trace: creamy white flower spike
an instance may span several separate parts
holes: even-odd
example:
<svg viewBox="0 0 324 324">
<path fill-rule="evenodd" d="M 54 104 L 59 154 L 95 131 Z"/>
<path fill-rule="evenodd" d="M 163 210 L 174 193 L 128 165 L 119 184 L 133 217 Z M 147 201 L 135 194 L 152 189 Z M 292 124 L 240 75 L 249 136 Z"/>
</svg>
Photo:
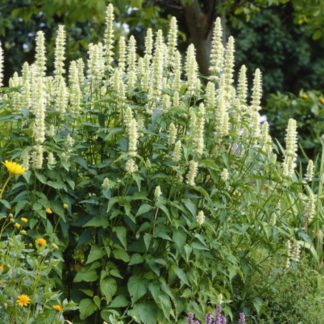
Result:
<svg viewBox="0 0 324 324">
<path fill-rule="evenodd" d="M 37 68 L 36 70 L 37 76 L 42 78 L 46 76 L 46 59 L 45 40 L 44 34 L 42 31 L 38 31 L 36 37 L 36 52 L 35 59 L 36 59 L 35 63 Z"/>
<path fill-rule="evenodd" d="M 160 186 L 156 186 L 154 193 L 154 198 L 157 199 L 162 195 L 162 192 Z"/>
<path fill-rule="evenodd" d="M 181 56 L 180 52 L 177 50 L 176 49 L 174 56 L 175 54 L 174 63 L 174 74 L 173 79 L 174 77 L 172 84 L 175 91 L 179 93 L 181 85 L 182 64 L 181 59 L 182 59 Z"/>
<path fill-rule="evenodd" d="M 88 53 L 89 57 L 88 62 L 88 66 L 87 75 L 92 87 L 96 88 L 101 84 L 104 74 L 104 67 L 105 69 L 103 54 L 103 48 L 102 43 L 97 43 L 99 44 L 89 44 L 89 49 Z"/>
<path fill-rule="evenodd" d="M 181 160 L 182 150 L 182 145 L 180 140 L 178 140 L 175 145 L 174 148 L 172 158 L 174 162 L 179 162 Z"/>
<path fill-rule="evenodd" d="M 129 159 L 126 164 L 126 169 L 127 173 L 130 173 L 131 174 L 137 171 L 138 169 L 138 168 L 134 160 L 133 159 Z"/>
<path fill-rule="evenodd" d="M 207 110 L 214 111 L 215 111 L 216 103 L 216 95 L 215 84 L 212 82 L 208 82 L 206 88 L 206 92 L 205 97 L 206 95 L 206 106 Z"/>
<path fill-rule="evenodd" d="M 309 160 L 308 163 L 306 172 L 305 179 L 307 182 L 312 182 L 314 175 L 314 165 L 312 160 Z"/>
<path fill-rule="evenodd" d="M 297 150 L 297 125 L 296 120 L 292 119 L 289 119 L 286 134 L 286 144 L 285 157 L 283 165 L 284 176 L 291 177 L 293 176 L 295 168 L 296 168 Z"/>
<path fill-rule="evenodd" d="M 47 164 L 49 169 L 53 168 L 56 164 L 57 162 L 55 158 L 53 153 L 51 152 L 49 152 L 47 158 Z"/>
<path fill-rule="evenodd" d="M 127 70 L 128 81 L 127 84 L 129 89 L 132 90 L 135 86 L 135 85 L 137 78 L 137 64 L 136 66 L 137 61 L 136 56 L 136 41 L 135 39 L 132 35 L 129 39 L 127 53 L 127 61 L 128 65 Z"/>
<path fill-rule="evenodd" d="M 177 50 L 177 40 L 178 28 L 177 21 L 175 17 L 172 17 L 170 21 L 168 37 L 167 38 L 167 50 L 168 58 L 167 56 L 168 61 L 167 62 L 169 66 L 173 69 L 174 69 L 175 65 L 175 53 Z"/>
<path fill-rule="evenodd" d="M 316 214 L 316 196 L 310 188 L 308 188 L 308 194 L 305 200 L 304 205 L 304 210 L 305 224 L 305 228 L 307 228 L 314 218 Z"/>
<path fill-rule="evenodd" d="M 196 218 L 197 223 L 201 226 L 202 225 L 204 224 L 205 220 L 205 216 L 203 211 L 201 210 L 200 210 L 197 215 Z"/>
<path fill-rule="evenodd" d="M 110 186 L 110 182 L 109 178 L 105 177 L 101 185 L 102 188 L 106 190 L 108 190 Z"/>
<path fill-rule="evenodd" d="M 219 76 L 223 69 L 224 59 L 224 55 L 223 36 L 223 32 L 221 23 L 221 19 L 218 17 L 215 22 L 213 33 L 211 46 L 210 61 L 210 65 L 209 69 L 210 75 L 210 80 L 213 81 L 217 81 L 219 80 Z"/>
<path fill-rule="evenodd" d="M 137 152 L 138 134 L 137 126 L 137 122 L 134 118 L 130 121 L 129 126 L 129 131 L 128 129 L 129 135 L 129 142 L 128 153 L 130 157 L 135 157 L 137 156 Z"/>
<path fill-rule="evenodd" d="M 196 52 L 195 48 L 193 44 L 190 44 L 187 50 L 186 57 L 185 69 L 187 80 L 187 89 L 190 94 L 194 94 L 197 90 L 198 74 L 198 65 L 196 59 Z"/>
<path fill-rule="evenodd" d="M 255 72 L 254 76 L 252 92 L 251 109 L 253 111 L 260 111 L 261 109 L 262 88 L 262 77 L 260 69 L 256 69 Z"/>
<path fill-rule="evenodd" d="M 199 106 L 199 109 L 197 121 L 195 128 L 195 132 L 194 133 L 195 137 L 194 138 L 195 150 L 198 156 L 200 156 L 203 154 L 204 146 L 204 140 L 205 120 L 205 108 L 203 103 L 202 102 Z"/>
<path fill-rule="evenodd" d="M 245 65 L 242 65 L 239 73 L 238 82 L 238 95 L 239 99 L 242 104 L 246 104 L 247 102 L 247 94 L 248 90 L 247 81 L 247 75 L 246 77 L 247 70 Z"/>
<path fill-rule="evenodd" d="M 197 175 L 198 171 L 198 162 L 191 160 L 189 163 L 189 170 L 186 176 L 187 182 L 189 185 L 194 186 L 195 186 L 195 179 Z"/>
<path fill-rule="evenodd" d="M 65 72 L 64 64 L 65 58 L 65 47 L 66 37 L 64 27 L 65 26 L 61 25 L 58 28 L 55 45 L 55 49 L 54 70 L 54 74 L 55 78 L 63 76 Z"/>
<path fill-rule="evenodd" d="M 125 38 L 124 36 L 120 36 L 118 44 L 118 66 L 119 70 L 123 73 L 125 72 L 126 64 L 126 43 Z"/>
<path fill-rule="evenodd" d="M 169 145 L 173 145 L 175 143 L 177 136 L 177 129 L 175 125 L 171 121 L 171 124 L 169 126 L 169 132 L 168 143 Z"/>
<path fill-rule="evenodd" d="M 163 79 L 164 57 L 164 50 L 163 35 L 161 30 L 158 30 L 156 37 L 155 44 L 153 60 L 153 94 L 155 99 L 159 99 L 158 98 L 161 94 L 163 83 Z"/>
<path fill-rule="evenodd" d="M 222 171 L 220 176 L 221 176 L 222 181 L 227 182 L 229 178 L 229 173 L 227 169 L 225 167 Z"/>
<path fill-rule="evenodd" d="M 226 94 L 230 95 L 232 92 L 233 79 L 234 69 L 234 50 L 235 52 L 234 43 L 234 37 L 230 36 L 227 43 L 225 55 L 224 68 L 224 78 L 226 89 L 225 88 Z"/>
<path fill-rule="evenodd" d="M 104 43 L 104 47 L 105 65 L 106 71 L 110 72 L 112 68 L 113 57 L 114 53 L 113 51 L 114 35 L 113 25 L 114 21 L 114 9 L 112 4 L 108 4 L 106 11 L 105 24 Z"/>
</svg>

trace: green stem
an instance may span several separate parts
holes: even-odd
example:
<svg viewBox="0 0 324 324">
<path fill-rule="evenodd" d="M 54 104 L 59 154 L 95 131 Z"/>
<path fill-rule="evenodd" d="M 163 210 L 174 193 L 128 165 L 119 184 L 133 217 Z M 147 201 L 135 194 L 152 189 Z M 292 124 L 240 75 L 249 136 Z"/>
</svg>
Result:
<svg viewBox="0 0 324 324">
<path fill-rule="evenodd" d="M 9 182 L 12 176 L 10 172 L 9 175 L 5 183 L 4 184 L 3 188 L 1 189 L 0 190 L 1 190 L 0 194 L 0 198 L 1 200 L 3 196 L 3 192 L 5 191 L 5 189 Z"/>
</svg>

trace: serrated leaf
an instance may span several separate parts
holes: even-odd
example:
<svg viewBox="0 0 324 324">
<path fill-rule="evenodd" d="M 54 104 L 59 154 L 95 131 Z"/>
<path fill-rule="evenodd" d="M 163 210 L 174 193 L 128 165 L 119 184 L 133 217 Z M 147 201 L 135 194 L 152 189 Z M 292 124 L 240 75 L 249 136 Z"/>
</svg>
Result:
<svg viewBox="0 0 324 324">
<path fill-rule="evenodd" d="M 133 254 L 130 259 L 129 265 L 134 265 L 139 264 L 144 262 L 144 261 L 143 257 L 139 254 L 135 253 L 137 254 Z"/>
<path fill-rule="evenodd" d="M 147 290 L 146 281 L 141 277 L 137 275 L 134 275 L 129 278 L 127 286 L 132 300 L 132 304 L 133 304 L 142 297 L 146 294 Z"/>
<path fill-rule="evenodd" d="M 124 295 L 119 295 L 115 297 L 109 305 L 110 308 L 120 308 L 128 306 L 130 302 L 129 301 Z"/>
<path fill-rule="evenodd" d="M 153 209 L 153 207 L 147 204 L 142 204 L 144 205 L 141 205 L 137 212 L 136 216 L 139 216 L 148 212 Z"/>
<path fill-rule="evenodd" d="M 103 249 L 103 248 L 96 246 L 92 246 L 89 254 L 88 257 L 86 264 L 88 264 L 102 258 L 106 253 L 105 252 Z"/>
<path fill-rule="evenodd" d="M 119 240 L 125 249 L 127 248 L 127 238 L 126 240 L 127 233 L 126 228 L 122 226 L 116 226 L 118 227 L 114 227 L 113 230 L 116 234 Z"/>
<path fill-rule="evenodd" d="M 113 278 L 104 278 L 100 283 L 100 290 L 101 292 L 105 297 L 108 304 L 112 299 L 112 297 L 116 294 L 117 290 L 117 283 L 115 279 Z"/>
<path fill-rule="evenodd" d="M 127 263 L 128 261 L 129 263 L 130 258 L 128 254 L 125 250 L 120 249 L 117 249 L 113 250 L 113 255 L 116 259 L 121 260 Z"/>
<path fill-rule="evenodd" d="M 83 299 L 82 299 L 79 304 L 80 315 L 80 319 L 83 320 L 87 318 L 94 313 L 97 309 L 96 305 L 95 304 L 91 299 L 87 298 Z"/>
<path fill-rule="evenodd" d="M 94 270 L 89 270 L 91 271 L 87 271 L 81 272 L 83 271 L 78 272 L 74 278 L 73 282 L 83 282 L 81 281 L 88 282 L 93 282 L 97 280 L 98 279 L 98 275 L 96 271 Z"/>
<path fill-rule="evenodd" d="M 191 286 L 190 285 L 188 281 L 187 277 L 184 271 L 180 268 L 176 266 L 175 267 L 174 265 L 173 270 L 177 276 L 181 281 L 183 283 L 187 285 L 187 286 Z"/>
</svg>

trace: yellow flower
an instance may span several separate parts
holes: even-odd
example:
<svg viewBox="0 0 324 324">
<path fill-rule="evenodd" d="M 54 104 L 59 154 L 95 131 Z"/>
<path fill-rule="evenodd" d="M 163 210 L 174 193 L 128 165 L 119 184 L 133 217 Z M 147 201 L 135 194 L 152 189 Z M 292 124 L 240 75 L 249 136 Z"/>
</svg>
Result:
<svg viewBox="0 0 324 324">
<path fill-rule="evenodd" d="M 20 294 L 22 295 L 19 295 L 16 301 L 17 303 L 20 307 L 26 307 L 30 304 L 31 300 L 29 296 L 25 294 Z"/>
<path fill-rule="evenodd" d="M 43 238 L 39 238 L 35 240 L 35 242 L 38 246 L 43 247 L 45 247 L 47 243 L 47 241 Z"/>
<path fill-rule="evenodd" d="M 59 312 L 63 313 L 63 309 L 61 305 L 57 304 L 53 306 L 53 309 Z"/>
<path fill-rule="evenodd" d="M 64 209 L 67 209 L 68 208 L 68 204 L 66 203 L 63 204 Z"/>
<path fill-rule="evenodd" d="M 23 175 L 26 170 L 24 167 L 17 163 L 10 161 L 6 160 L 3 164 L 7 169 L 10 174 L 17 175 Z"/>
<path fill-rule="evenodd" d="M 21 230 L 20 233 L 22 235 L 26 235 L 27 234 L 26 230 Z"/>
<path fill-rule="evenodd" d="M 324 97 L 320 97 L 319 101 L 323 104 L 324 104 Z"/>
<path fill-rule="evenodd" d="M 0 264 L 0 273 L 3 272 L 4 268 L 4 265 Z"/>
<path fill-rule="evenodd" d="M 21 227 L 21 224 L 17 223 L 15 223 L 14 226 L 17 230 L 18 229 Z"/>
<path fill-rule="evenodd" d="M 20 219 L 23 223 L 27 223 L 28 221 L 28 219 L 24 217 L 21 217 Z"/>
<path fill-rule="evenodd" d="M 47 209 L 46 207 L 46 213 L 49 214 L 53 214 L 53 213 L 52 209 L 48 207 Z"/>
</svg>

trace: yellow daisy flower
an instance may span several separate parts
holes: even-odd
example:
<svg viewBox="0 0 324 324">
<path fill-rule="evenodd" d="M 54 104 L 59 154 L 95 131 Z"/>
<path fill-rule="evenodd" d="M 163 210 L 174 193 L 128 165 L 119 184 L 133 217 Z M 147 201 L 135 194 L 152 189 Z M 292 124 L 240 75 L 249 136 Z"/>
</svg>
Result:
<svg viewBox="0 0 324 324">
<path fill-rule="evenodd" d="M 26 307 L 30 304 L 31 300 L 29 296 L 25 294 L 20 294 L 22 295 L 19 295 L 16 301 L 17 303 L 20 307 Z"/>
<path fill-rule="evenodd" d="M 53 306 L 53 309 L 57 311 L 58 312 L 59 312 L 63 313 L 63 309 L 61 305 L 57 304 Z"/>
<path fill-rule="evenodd" d="M 39 238 L 35 240 L 35 242 L 38 246 L 43 247 L 45 247 L 47 243 L 47 241 L 43 238 Z"/>
<path fill-rule="evenodd" d="M 64 203 L 63 206 L 64 209 L 67 209 L 68 208 L 68 204 L 66 203 Z"/>
<path fill-rule="evenodd" d="M 20 219 L 23 223 L 27 223 L 28 221 L 28 219 L 24 217 L 21 217 Z"/>
<path fill-rule="evenodd" d="M 45 210 L 47 214 L 53 214 L 53 213 L 52 209 L 48 207 L 49 208 L 45 208 L 47 209 Z"/>
<path fill-rule="evenodd" d="M 7 169 L 10 174 L 17 175 L 23 175 L 26 170 L 23 166 L 17 163 L 10 161 L 6 160 L 3 164 Z"/>
</svg>

